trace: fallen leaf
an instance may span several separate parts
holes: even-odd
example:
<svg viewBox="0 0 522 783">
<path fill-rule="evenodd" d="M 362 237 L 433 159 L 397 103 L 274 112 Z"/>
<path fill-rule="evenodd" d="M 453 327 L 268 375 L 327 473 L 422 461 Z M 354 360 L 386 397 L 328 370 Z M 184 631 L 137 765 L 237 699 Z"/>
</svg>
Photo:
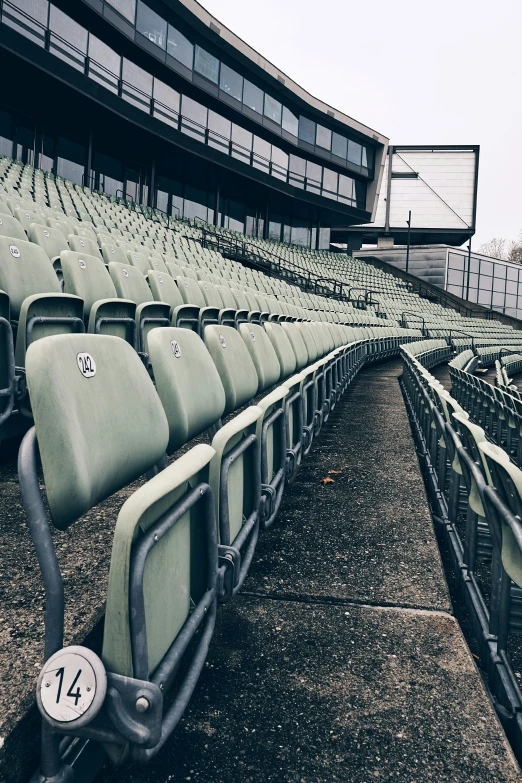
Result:
<svg viewBox="0 0 522 783">
<path fill-rule="evenodd" d="M 328 471 L 328 475 L 333 474 L 337 475 L 342 474 L 342 471 L 338 470 L 334 470 L 332 469 Z"/>
<path fill-rule="evenodd" d="M 335 483 L 336 482 L 332 479 L 328 477 L 323 477 L 325 478 L 321 479 L 320 483 L 324 485 L 324 486 L 327 485 Z"/>
</svg>

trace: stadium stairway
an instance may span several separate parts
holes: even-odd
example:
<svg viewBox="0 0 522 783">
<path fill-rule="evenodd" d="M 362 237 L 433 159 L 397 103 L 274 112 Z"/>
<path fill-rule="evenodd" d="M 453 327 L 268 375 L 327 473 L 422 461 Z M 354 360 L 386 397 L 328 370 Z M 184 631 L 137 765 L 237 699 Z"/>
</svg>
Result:
<svg viewBox="0 0 522 783">
<path fill-rule="evenodd" d="M 393 360 L 363 369 L 334 410 L 296 478 L 284 493 L 277 524 L 260 538 L 251 570 L 242 590 L 230 604 L 221 605 L 208 659 L 184 718 L 163 750 L 147 766 L 103 767 L 96 783 L 158 783 L 188 780 L 215 783 L 370 781 L 522 781 L 522 777 L 454 616 L 398 380 L 400 362 Z M 13 463 L 8 463 L 2 471 L 2 528 L 8 571 L 3 573 L 4 588 L 19 599 L 3 604 L 2 667 L 4 674 L 0 761 L 0 780 L 22 782 L 35 765 L 39 722 L 33 703 L 34 673 L 40 667 L 43 596 L 35 557 L 20 542 L 26 536 Z M 67 585 L 66 635 L 69 643 L 79 642 L 102 614 L 109 559 L 105 540 L 118 508 L 140 482 L 116 494 L 87 515 L 84 526 L 55 535 Z M 89 639 L 95 650 L 99 646 L 100 626 Z M 83 597 L 90 582 L 89 603 Z M 13 661 L 13 639 L 18 651 Z"/>
</svg>

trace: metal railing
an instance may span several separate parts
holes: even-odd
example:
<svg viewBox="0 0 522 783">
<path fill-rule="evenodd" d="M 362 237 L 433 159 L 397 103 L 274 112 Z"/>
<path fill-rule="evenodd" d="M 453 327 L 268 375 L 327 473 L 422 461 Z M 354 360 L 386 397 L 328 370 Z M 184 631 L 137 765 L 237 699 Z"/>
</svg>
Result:
<svg viewBox="0 0 522 783">
<path fill-rule="evenodd" d="M 519 467 L 521 463 L 522 402 L 510 393 L 496 389 L 486 382 L 451 367 L 453 384 L 451 395 L 485 432 L 467 426 L 462 415 L 451 415 L 452 406 L 443 404 L 436 390 L 404 351 L 403 356 L 403 375 L 400 381 L 413 431 L 435 524 L 444 539 L 458 586 L 462 590 L 484 680 L 499 718 L 504 727 L 519 761 L 522 761 L 522 723 L 519 719 L 522 705 L 522 692 L 516 671 L 520 654 L 522 592 L 519 574 L 513 566 L 522 560 L 522 538 L 521 499 L 511 474 L 514 466 L 503 468 L 502 458 L 495 460 L 489 440 L 504 448 L 506 460 L 510 456 Z M 503 408 L 500 399 L 508 399 L 513 402 L 509 413 Z"/>
<path fill-rule="evenodd" d="M 401 314 L 401 324 L 403 327 L 407 327 L 406 320 L 404 317 L 405 315 L 409 315 L 421 321 L 422 325 L 421 330 L 424 335 L 425 331 L 425 318 L 417 313 L 410 311 L 403 311 Z"/>
</svg>

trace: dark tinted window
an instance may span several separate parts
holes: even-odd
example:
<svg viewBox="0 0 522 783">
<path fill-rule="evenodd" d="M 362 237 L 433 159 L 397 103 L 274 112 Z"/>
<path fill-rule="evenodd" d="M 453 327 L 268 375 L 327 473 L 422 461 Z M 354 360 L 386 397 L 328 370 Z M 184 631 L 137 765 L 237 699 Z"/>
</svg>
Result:
<svg viewBox="0 0 522 783">
<path fill-rule="evenodd" d="M 242 101 L 243 77 L 223 63 L 222 62 L 220 73 L 220 89 L 227 93 L 239 101 Z"/>
<path fill-rule="evenodd" d="M 243 96 L 243 103 L 252 110 L 262 114 L 263 112 L 263 102 L 264 94 L 262 90 L 252 83 L 245 79 L 244 81 Z"/>
<path fill-rule="evenodd" d="M 352 140 L 348 140 L 348 161 L 357 165 L 361 165 L 362 148 L 360 144 Z"/>
<path fill-rule="evenodd" d="M 315 144 L 315 123 L 305 117 L 301 116 L 299 119 L 299 139 L 313 145 Z"/>
<path fill-rule="evenodd" d="M 339 175 L 339 184 L 338 189 L 340 200 L 346 201 L 352 201 L 355 197 L 354 187 L 354 183 L 353 179 L 344 175 Z"/>
<path fill-rule="evenodd" d="M 132 23 L 134 23 L 135 18 L 136 0 L 106 0 L 107 4 L 115 8 L 118 12 Z"/>
<path fill-rule="evenodd" d="M 162 49 L 166 49 L 167 31 L 167 22 L 158 14 L 142 2 L 138 0 L 136 27 L 137 31 L 149 39 L 153 43 Z"/>
<path fill-rule="evenodd" d="M 316 135 L 316 144 L 321 147 L 328 150 L 331 148 L 332 134 L 331 130 L 328 129 L 321 125 L 317 124 Z"/>
<path fill-rule="evenodd" d="M 282 114 L 282 104 L 278 101 L 269 95 L 265 93 L 264 115 L 275 123 L 279 125 L 281 124 Z"/>
<path fill-rule="evenodd" d="M 347 156 L 347 138 L 341 135 L 334 132 L 332 135 L 332 145 L 331 150 L 333 154 L 345 160 Z"/>
<path fill-rule="evenodd" d="M 197 44 L 195 50 L 194 70 L 212 82 L 218 85 L 219 77 L 219 60 Z"/>
<path fill-rule="evenodd" d="M 284 130 L 296 137 L 298 136 L 298 120 L 297 116 L 292 113 L 286 106 L 283 106 L 282 121 L 282 126 Z"/>
<path fill-rule="evenodd" d="M 168 28 L 167 53 L 173 57 L 188 68 L 192 70 L 193 66 L 194 52 L 194 46 L 184 35 L 171 25 Z"/>
</svg>

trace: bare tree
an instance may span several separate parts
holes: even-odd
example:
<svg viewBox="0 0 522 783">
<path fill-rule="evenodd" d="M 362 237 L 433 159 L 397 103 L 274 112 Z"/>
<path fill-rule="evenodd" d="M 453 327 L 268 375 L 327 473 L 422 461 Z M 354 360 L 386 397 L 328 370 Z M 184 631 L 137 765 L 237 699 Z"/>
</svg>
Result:
<svg viewBox="0 0 522 783">
<path fill-rule="evenodd" d="M 479 247 L 479 252 L 485 255 L 504 260 L 508 260 L 508 253 L 506 249 L 506 240 L 503 238 L 498 238 L 494 237 Z"/>
<path fill-rule="evenodd" d="M 507 255 L 507 260 L 513 263 L 522 264 L 522 230 L 519 233 L 518 239 L 510 242 L 509 245 Z"/>
</svg>

